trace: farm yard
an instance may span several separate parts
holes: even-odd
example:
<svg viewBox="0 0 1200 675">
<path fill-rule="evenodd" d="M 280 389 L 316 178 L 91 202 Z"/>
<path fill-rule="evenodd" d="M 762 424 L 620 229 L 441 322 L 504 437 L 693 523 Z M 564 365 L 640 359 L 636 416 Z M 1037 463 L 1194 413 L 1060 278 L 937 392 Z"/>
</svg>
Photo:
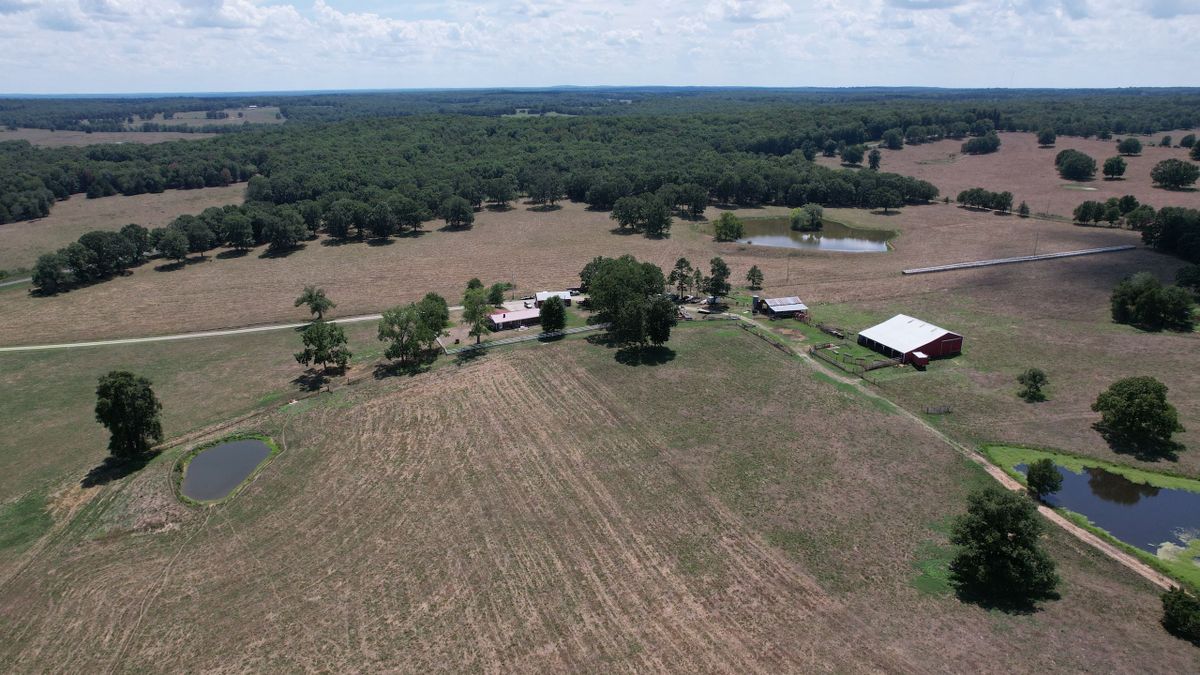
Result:
<svg viewBox="0 0 1200 675">
<path fill-rule="evenodd" d="M 1119 662 L 1153 662 L 1164 670 L 1189 671 L 1197 666 L 1195 651 L 1156 627 L 1158 604 L 1144 582 L 1057 531 L 1048 540 L 1064 578 L 1062 599 L 1027 617 L 992 613 L 957 601 L 937 579 L 946 521 L 981 474 L 934 436 L 813 372 L 729 324 L 698 323 L 678 331 L 671 361 L 648 367 L 621 366 L 606 348 L 572 339 L 545 349 L 507 351 L 415 378 L 384 378 L 280 409 L 245 425 L 276 437 L 283 451 L 235 500 L 214 511 L 173 505 L 165 478 L 174 449 L 126 481 L 58 496 L 55 528 L 26 553 L 34 563 L 7 568 L 0 582 L 5 640 L 0 661 L 20 670 L 64 665 L 80 669 L 214 668 L 348 670 L 400 663 L 413 670 L 612 669 L 738 671 L 991 669 L 1010 658 L 1014 642 L 1042 655 L 1041 667 L 1081 671 Z"/>
<path fill-rule="evenodd" d="M 10 421 L 0 443 L 0 670 L 19 672 L 241 671 L 1062 672 L 1200 672 L 1200 651 L 1165 624 L 1162 591 L 1177 581 L 1194 594 L 1194 507 L 1127 547 L 1063 499 L 1138 498 L 1145 518 L 1159 489 L 1200 490 L 1200 337 L 1186 269 L 1200 213 L 1159 213 L 1147 235 L 1127 229 L 1075 226 L 1063 218 L 1081 201 L 1130 194 L 1154 206 L 1200 207 L 1195 191 L 1152 188 L 1148 167 L 1187 150 L 1146 144 L 1122 180 L 1067 184 L 1054 173 L 1054 154 L 1075 147 L 1103 162 L 1116 143 L 1070 137 L 1063 129 L 1194 127 L 1197 93 L 1144 91 L 1008 94 L 831 92 L 731 90 L 609 92 L 612 106 L 586 88 L 548 93 L 430 92 L 165 99 L 21 100 L 0 107 L 7 125 L 80 128 L 83 119 L 120 128 L 130 114 L 189 109 L 162 124 L 282 123 L 267 100 L 288 109 L 290 123 L 164 146 L 43 149 L 5 145 L 15 171 L 0 167 L 0 215 L 21 221 L 0 226 L 0 268 L 24 273 L 37 256 L 93 230 L 163 226 L 212 206 L 243 204 L 153 232 L 98 236 L 38 264 L 37 282 L 0 286 L 0 418 Z M 1107 444 L 1092 404 L 1115 381 L 1148 374 L 1162 382 L 1183 426 L 1160 457 Z M 1056 147 L 1037 149 L 1033 133 L 1002 133 L 999 153 L 964 157 L 956 140 L 883 151 L 881 170 L 831 170 L 804 159 L 816 149 L 878 141 L 897 123 L 959 128 L 986 143 L 989 128 L 1058 127 Z M 952 200 L 961 188 L 1010 190 L 1036 213 L 1028 218 L 941 203 L 932 185 Z M 1015 579 L 989 599 L 963 577 L 1016 552 Z M 1118 252 L 917 274 L 914 268 L 1102 248 Z M 966 511 L 997 534 L 981 547 L 966 542 Z M 112 417 L 158 416 L 162 427 L 124 433 Z M 152 185 L 212 186 L 235 179 L 244 184 L 138 195 Z M 1056 579 L 1055 590 L 1018 599 L 1021 584 Z M 1023 391 L 1029 369 L 1042 370 L 1044 400 Z M 523 109 L 556 113 L 512 121 L 505 113 Z M 236 114 L 209 121 L 204 104 Z"/>
<path fill-rule="evenodd" d="M 296 320 L 305 316 L 290 305 L 298 289 L 309 283 L 323 286 L 338 304 L 334 317 L 372 313 L 433 291 L 450 298 L 460 296 L 467 279 L 478 277 L 488 283 L 511 280 L 520 294 L 575 285 L 582 265 L 597 255 L 632 254 L 668 270 L 680 255 L 704 266 L 713 255 L 721 255 L 731 267 L 738 283 L 752 264 L 763 269 L 767 293 L 845 302 L 954 288 L 960 278 L 937 274 L 899 281 L 900 270 L 920 266 L 1031 253 L 1036 239 L 1040 252 L 1139 242 L 1137 234 L 980 213 L 942 205 L 911 207 L 888 217 L 863 210 L 828 209 L 829 217 L 866 227 L 898 229 L 902 234 L 893 241 L 894 251 L 876 254 L 807 253 L 713 241 L 700 222 L 677 221 L 670 238 L 658 240 L 614 234 L 609 215 L 569 203 L 555 211 L 537 211 L 522 207 L 503 212 L 482 211 L 471 230 L 441 230 L 432 222 L 422 234 L 399 238 L 382 247 L 357 242 L 337 245 L 324 237 L 287 256 L 263 258 L 261 248 L 239 257 L 218 250 L 179 269 L 163 271 L 155 263 L 143 264 L 129 275 L 53 297 L 0 294 L 0 311 L 12 320 L 0 327 L 0 345 L 32 344 L 171 333 Z M 784 214 L 781 207 L 734 210 L 741 215 Z M 1144 258 L 1158 260 L 1164 277 L 1174 273 L 1175 264 L 1159 255 Z M 254 303 L 229 302 L 253 289 Z M 144 303 L 128 303 L 130 297 L 153 299 Z M 710 220 L 721 210 L 709 207 Z M 1114 256 L 1149 255 L 1142 253 L 1121 253 Z"/>
<path fill-rule="evenodd" d="M 1054 157 L 1064 149 L 1075 149 L 1093 157 L 1101 166 L 1106 158 L 1118 155 L 1116 144 L 1121 135 L 1109 140 L 1060 136 L 1052 147 L 1038 147 L 1036 133 L 1000 132 L 1001 145 L 997 153 L 970 155 L 961 153 L 962 141 L 950 139 L 917 145 L 907 145 L 901 150 L 882 149 L 881 170 L 903 174 L 929 181 L 953 201 L 959 192 L 976 187 L 994 191 L 1012 191 L 1016 205 L 1025 200 L 1034 213 L 1043 213 L 1070 218 L 1075 207 L 1085 200 L 1105 201 L 1109 198 L 1133 195 L 1141 202 L 1160 208 L 1166 206 L 1196 207 L 1200 200 L 1195 192 L 1166 190 L 1154 186 L 1150 176 L 1151 167 L 1165 159 L 1187 159 L 1188 149 L 1153 145 L 1162 135 L 1172 135 L 1176 140 L 1189 131 L 1180 131 L 1139 138 L 1143 145 L 1140 155 L 1123 157 L 1128 165 L 1123 179 L 1107 180 L 1098 172 L 1095 179 L 1079 183 L 1062 179 L 1055 170 Z M 828 166 L 840 166 L 840 159 L 819 157 L 818 162 Z"/>
</svg>

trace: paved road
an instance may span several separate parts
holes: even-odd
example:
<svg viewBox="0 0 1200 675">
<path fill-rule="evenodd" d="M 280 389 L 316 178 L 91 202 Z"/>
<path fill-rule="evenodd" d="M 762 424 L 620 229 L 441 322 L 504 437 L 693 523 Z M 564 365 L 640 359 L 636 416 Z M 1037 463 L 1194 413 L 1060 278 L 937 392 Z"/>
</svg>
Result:
<svg viewBox="0 0 1200 675">
<path fill-rule="evenodd" d="M 116 339 L 84 342 L 0 347 L 0 353 L 53 350 L 122 345 L 239 335 L 298 328 L 308 325 L 308 321 L 295 323 L 275 324 L 232 329 L 215 330 L 156 336 Z M 379 320 L 382 314 L 368 314 L 335 319 L 331 319 L 330 323 L 347 324 Z M 451 306 L 450 311 L 462 310 L 462 306 Z"/>
</svg>

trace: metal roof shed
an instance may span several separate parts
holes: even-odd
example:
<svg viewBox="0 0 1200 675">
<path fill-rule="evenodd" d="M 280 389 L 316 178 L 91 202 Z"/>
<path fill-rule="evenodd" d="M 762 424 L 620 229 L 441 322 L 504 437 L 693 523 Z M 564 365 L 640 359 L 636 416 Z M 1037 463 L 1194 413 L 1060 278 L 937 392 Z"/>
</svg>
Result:
<svg viewBox="0 0 1200 675">
<path fill-rule="evenodd" d="M 902 363 L 920 360 L 913 355 L 921 351 L 922 356 L 936 358 L 961 353 L 963 337 L 950 331 L 906 315 L 899 314 L 884 322 L 859 332 L 858 342 L 887 355 L 901 358 Z"/>
<path fill-rule="evenodd" d="M 764 305 L 767 312 L 772 315 L 806 313 L 808 309 L 806 305 L 796 296 L 789 297 L 769 298 L 762 300 L 762 304 Z"/>
</svg>

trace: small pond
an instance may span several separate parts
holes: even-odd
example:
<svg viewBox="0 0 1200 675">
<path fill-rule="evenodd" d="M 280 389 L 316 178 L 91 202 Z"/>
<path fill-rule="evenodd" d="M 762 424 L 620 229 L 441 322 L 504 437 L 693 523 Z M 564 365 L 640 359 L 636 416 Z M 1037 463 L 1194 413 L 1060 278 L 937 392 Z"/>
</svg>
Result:
<svg viewBox="0 0 1200 675">
<path fill-rule="evenodd" d="M 1049 505 L 1065 508 L 1087 517 L 1094 525 L 1105 530 L 1121 541 L 1156 555 L 1164 544 L 1186 548 L 1191 540 L 1200 537 L 1200 493 L 1180 489 L 1162 488 L 1138 482 L 1098 467 L 1086 467 L 1079 473 L 1055 466 L 1064 479 L 1061 490 L 1045 499 Z M 1020 464 L 1014 468 L 1024 474 L 1028 465 Z"/>
<path fill-rule="evenodd" d="M 743 220 L 745 236 L 737 242 L 752 245 L 814 250 L 846 252 L 887 252 L 887 242 L 896 235 L 893 231 L 850 228 L 840 223 L 825 221 L 822 230 L 817 232 L 804 232 L 791 230 L 789 218 L 754 218 Z"/>
<path fill-rule="evenodd" d="M 256 467 L 270 455 L 271 448 L 259 439 L 242 439 L 219 444 L 204 450 L 191 459 L 185 470 L 182 491 L 186 497 L 200 501 L 220 499 L 226 496 L 254 471 Z"/>
</svg>

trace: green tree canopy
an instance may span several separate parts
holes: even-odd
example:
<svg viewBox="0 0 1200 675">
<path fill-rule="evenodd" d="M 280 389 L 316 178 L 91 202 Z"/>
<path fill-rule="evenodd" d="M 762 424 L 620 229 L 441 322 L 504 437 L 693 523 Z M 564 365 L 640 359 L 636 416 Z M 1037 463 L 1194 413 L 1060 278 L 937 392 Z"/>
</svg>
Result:
<svg viewBox="0 0 1200 675">
<path fill-rule="evenodd" d="M 1157 163 L 1151 171 L 1151 176 L 1155 184 L 1170 189 L 1179 189 L 1191 186 L 1200 178 L 1200 166 L 1186 161 L 1172 158 Z"/>
<path fill-rule="evenodd" d="M 668 276 L 667 282 L 671 287 L 675 289 L 678 296 L 685 296 L 692 287 L 693 283 L 694 271 L 690 262 L 685 258 L 680 257 L 675 264 Z"/>
<path fill-rule="evenodd" d="M 1044 528 L 1033 504 L 1027 499 L 996 486 L 989 486 L 968 495 L 968 512 L 955 523 L 950 542 L 959 548 L 950 565 L 951 579 L 963 596 L 1003 604 L 1022 605 L 1051 597 L 1059 581 L 1053 561 L 1041 546 L 1039 540 Z"/>
<path fill-rule="evenodd" d="M 1101 413 L 1101 420 L 1096 427 L 1113 441 L 1140 450 L 1159 451 L 1173 446 L 1172 434 L 1185 431 L 1178 418 L 1177 410 L 1166 399 L 1168 388 L 1156 379 L 1148 376 L 1126 378 L 1118 381 L 1102 392 L 1092 406 L 1092 411 Z"/>
<path fill-rule="evenodd" d="M 147 453 L 154 443 L 161 441 L 163 436 L 160 418 L 161 405 L 151 388 L 151 382 L 147 379 L 126 371 L 112 371 L 99 378 L 96 394 L 97 400 L 95 410 L 96 420 L 107 428 L 110 433 L 109 450 L 112 456 L 121 459 L 130 459 Z"/>
<path fill-rule="evenodd" d="M 721 213 L 714 225 L 715 240 L 723 242 L 735 241 L 744 237 L 744 226 L 740 218 L 727 211 Z"/>
<path fill-rule="evenodd" d="M 1114 156 L 1105 160 L 1103 166 L 1103 173 L 1107 178 L 1114 179 L 1123 176 L 1126 170 L 1127 164 L 1123 157 L 1119 156 Z"/>
<path fill-rule="evenodd" d="M 719 302 L 730 293 L 731 287 L 729 280 L 731 273 L 730 269 L 721 257 L 715 257 L 710 260 L 710 274 L 705 281 L 705 292 L 712 296 L 716 297 Z"/>
<path fill-rule="evenodd" d="M 1113 320 L 1118 323 L 1131 324 L 1150 330 L 1166 329 L 1188 331 L 1194 327 L 1193 301 L 1189 293 L 1175 286 L 1164 286 L 1154 275 L 1143 272 L 1123 280 L 1114 287 L 1111 298 L 1111 311 Z"/>
<path fill-rule="evenodd" d="M 799 231 L 819 231 L 823 226 L 823 209 L 819 204 L 811 203 L 807 203 L 800 207 L 795 209 L 790 212 L 790 219 L 791 229 Z"/>
<path fill-rule="evenodd" d="M 1061 177 L 1068 180 L 1079 181 L 1091 179 L 1096 173 L 1096 163 L 1094 159 L 1084 153 L 1071 149 L 1061 151 L 1056 157 L 1055 163 Z"/>
<path fill-rule="evenodd" d="M 746 278 L 750 288 L 754 290 L 761 289 L 763 284 L 764 276 L 758 265 L 753 265 L 747 273 Z"/>
<path fill-rule="evenodd" d="M 463 305 L 464 309 L 460 323 L 469 327 L 468 335 L 476 338 L 476 344 L 480 344 L 482 336 L 491 332 L 488 319 L 492 311 L 492 307 L 488 300 L 486 291 L 481 288 L 469 289 L 464 297 Z"/>
<path fill-rule="evenodd" d="M 1117 142 L 1117 149 L 1120 154 L 1125 155 L 1137 155 L 1141 153 L 1142 149 L 1142 144 L 1138 139 L 1130 137 L 1131 138 L 1125 138 Z"/>
<path fill-rule="evenodd" d="M 553 296 L 542 302 L 540 309 L 539 316 L 540 324 L 543 332 L 552 332 L 562 330 L 566 324 L 566 309 L 562 299 L 557 296 Z"/>
<path fill-rule="evenodd" d="M 439 213 L 449 228 L 461 228 L 470 227 L 474 220 L 474 212 L 470 203 L 461 196 L 450 196 L 441 203 Z"/>
<path fill-rule="evenodd" d="M 877 148 L 872 148 L 868 154 L 868 161 L 869 169 L 877 171 L 880 167 L 882 155 Z"/>
<path fill-rule="evenodd" d="M 1041 499 L 1060 490 L 1062 485 L 1063 479 L 1061 474 L 1052 460 L 1048 458 L 1043 458 L 1029 463 L 1026 475 L 1026 481 L 1029 490 L 1036 498 Z"/>
<path fill-rule="evenodd" d="M 413 303 L 407 306 L 393 308 L 385 311 L 378 324 L 377 339 L 389 343 L 384 354 L 386 358 L 407 362 L 419 360 L 422 354 L 435 348 L 439 337 L 444 329 L 444 322 L 437 312 L 423 311 L 421 304 Z"/>
<path fill-rule="evenodd" d="M 294 307 L 307 306 L 311 313 L 315 316 L 318 321 L 323 320 L 324 314 L 330 310 L 336 307 L 336 304 L 326 296 L 325 290 L 315 286 L 309 285 L 304 287 L 301 295 L 297 297 L 294 303 Z"/>
<path fill-rule="evenodd" d="M 338 369 L 344 369 L 348 364 L 352 355 L 347 345 L 347 339 L 341 326 L 321 320 L 317 320 L 307 326 L 301 335 L 304 349 L 294 355 L 298 363 L 306 366 L 315 365 L 327 370 L 331 365 Z"/>
<path fill-rule="evenodd" d="M 1164 593 L 1161 597 L 1163 611 L 1162 624 L 1167 631 L 1180 638 L 1200 644 L 1200 600 L 1178 586 Z"/>
<path fill-rule="evenodd" d="M 1037 141 L 1039 145 L 1045 147 L 1054 145 L 1056 141 L 1057 135 L 1053 129 L 1042 129 L 1037 134 Z"/>
<path fill-rule="evenodd" d="M 1029 403 L 1044 401 L 1046 398 L 1042 388 L 1049 382 L 1047 376 L 1041 369 L 1035 368 L 1030 368 L 1018 375 L 1017 381 L 1022 387 L 1017 395 Z"/>
</svg>

